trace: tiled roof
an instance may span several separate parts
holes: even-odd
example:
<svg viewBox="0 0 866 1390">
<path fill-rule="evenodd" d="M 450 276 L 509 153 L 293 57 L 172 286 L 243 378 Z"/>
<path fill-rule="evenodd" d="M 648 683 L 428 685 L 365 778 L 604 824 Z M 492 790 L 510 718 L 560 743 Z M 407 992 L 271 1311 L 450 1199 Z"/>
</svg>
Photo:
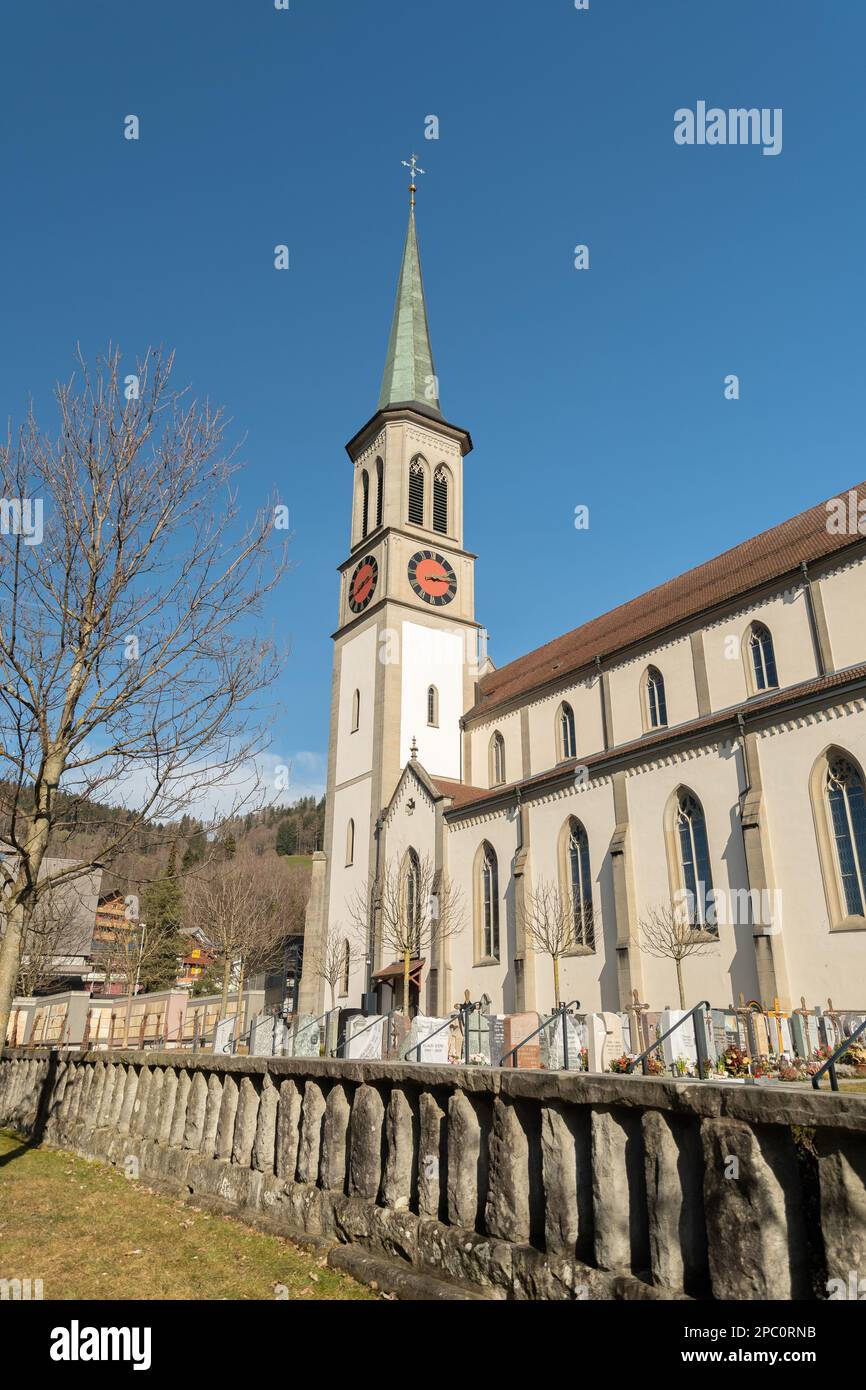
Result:
<svg viewBox="0 0 866 1390">
<path fill-rule="evenodd" d="M 478 685 L 479 698 L 466 717 L 489 714 L 510 701 L 548 683 L 591 666 L 599 656 L 603 658 L 664 631 L 719 604 L 744 595 L 762 585 L 798 571 L 803 561 L 814 563 L 864 539 L 858 535 L 829 533 L 826 501 L 578 627 L 481 678 Z M 849 490 L 866 501 L 866 481 Z"/>
<path fill-rule="evenodd" d="M 647 734 L 632 742 L 559 763 L 555 767 L 518 782 L 487 789 L 481 789 L 436 778 L 431 779 L 443 794 L 453 799 L 455 810 L 512 795 L 518 785 L 524 793 L 571 775 L 578 766 L 591 768 L 623 757 L 627 758 L 643 751 L 650 752 L 659 746 L 721 727 L 732 725 L 740 712 L 748 722 L 757 713 L 771 712 L 815 695 L 830 694 L 836 689 L 866 681 L 866 663 L 817 678 L 792 687 L 776 690 L 765 696 L 751 699 L 746 703 Z"/>
</svg>

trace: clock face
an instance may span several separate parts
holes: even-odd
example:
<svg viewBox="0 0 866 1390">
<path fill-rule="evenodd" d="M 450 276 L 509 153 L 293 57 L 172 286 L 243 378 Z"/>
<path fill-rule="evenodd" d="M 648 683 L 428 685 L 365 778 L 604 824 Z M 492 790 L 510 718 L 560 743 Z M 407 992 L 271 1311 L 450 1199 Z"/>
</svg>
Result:
<svg viewBox="0 0 866 1390">
<path fill-rule="evenodd" d="M 422 550 L 413 555 L 408 565 L 408 579 L 415 593 L 424 601 L 431 605 L 440 606 L 450 603 L 457 593 L 457 579 L 453 568 L 443 556 L 429 550 Z"/>
<path fill-rule="evenodd" d="M 367 556 L 358 564 L 351 577 L 349 585 L 348 601 L 351 611 L 356 614 L 360 613 L 368 606 L 375 592 L 378 576 L 378 564 L 374 556 Z"/>
</svg>

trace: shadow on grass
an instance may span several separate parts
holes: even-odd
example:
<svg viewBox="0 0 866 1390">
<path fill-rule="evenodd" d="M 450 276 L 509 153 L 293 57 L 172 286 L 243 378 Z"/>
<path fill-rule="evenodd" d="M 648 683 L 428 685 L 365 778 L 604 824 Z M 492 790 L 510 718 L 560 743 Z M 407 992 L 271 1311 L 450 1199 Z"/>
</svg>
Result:
<svg viewBox="0 0 866 1390">
<path fill-rule="evenodd" d="M 22 1140 L 20 1146 L 0 1156 L 0 1168 L 28 1151 L 41 1145 L 51 1106 L 51 1098 L 54 1092 L 59 1061 L 59 1054 L 53 1051 L 50 1055 L 46 1074 L 42 1083 L 33 1130 L 29 1136 L 19 1136 L 16 1130 L 9 1131 Z"/>
</svg>

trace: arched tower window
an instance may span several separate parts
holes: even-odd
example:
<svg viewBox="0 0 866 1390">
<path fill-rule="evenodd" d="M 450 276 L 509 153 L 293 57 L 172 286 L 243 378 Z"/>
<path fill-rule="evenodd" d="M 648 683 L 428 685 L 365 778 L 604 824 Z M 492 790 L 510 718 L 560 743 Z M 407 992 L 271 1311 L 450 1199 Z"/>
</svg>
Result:
<svg viewBox="0 0 866 1390">
<path fill-rule="evenodd" d="M 664 677 L 655 666 L 651 666 L 647 669 L 644 679 L 645 726 L 647 730 L 662 728 L 667 725 L 667 714 Z"/>
<path fill-rule="evenodd" d="M 498 959 L 500 951 L 498 863 L 494 848 L 486 841 L 481 844 L 476 860 L 476 882 L 475 889 L 476 911 L 476 950 L 482 960 Z"/>
<path fill-rule="evenodd" d="M 707 919 L 708 897 L 713 889 L 705 817 L 701 803 L 690 791 L 683 790 L 678 794 L 675 823 L 679 846 L 679 865 L 681 873 L 682 885 L 688 895 L 687 904 L 692 925 L 697 928 L 707 929 Z"/>
<path fill-rule="evenodd" d="M 439 719 L 439 697 L 437 688 L 432 685 L 428 688 L 427 695 L 427 720 L 428 726 L 438 727 Z"/>
<path fill-rule="evenodd" d="M 359 729 L 360 709 L 360 692 L 357 688 L 353 694 L 352 700 L 350 732 L 355 732 Z"/>
<path fill-rule="evenodd" d="M 558 711 L 558 755 L 561 760 L 570 759 L 576 757 L 576 744 L 575 723 L 573 709 L 567 702 L 563 702 Z"/>
<path fill-rule="evenodd" d="M 355 829 L 354 820 L 350 818 L 347 824 L 346 839 L 346 866 L 352 865 L 354 860 L 354 849 Z"/>
<path fill-rule="evenodd" d="M 448 471 L 441 465 L 435 470 L 433 484 L 433 529 L 442 534 L 448 534 L 448 494 L 449 490 Z"/>
<path fill-rule="evenodd" d="M 759 623 L 753 623 L 748 637 L 751 677 L 755 693 L 778 687 L 777 670 L 772 636 L 767 627 Z"/>
<path fill-rule="evenodd" d="M 410 463 L 409 476 L 409 489 L 408 522 L 413 525 L 423 527 L 424 523 L 425 491 L 425 471 L 423 463 L 417 458 Z"/>
<path fill-rule="evenodd" d="M 567 889 L 572 908 L 574 945 L 595 949 L 591 872 L 588 839 L 585 827 L 576 818 L 571 817 L 567 824 L 566 853 Z"/>
<path fill-rule="evenodd" d="M 500 732 L 496 731 L 491 738 L 489 748 L 489 778 L 490 786 L 497 786 L 505 783 L 505 746 L 504 739 Z"/>
<path fill-rule="evenodd" d="M 342 981 L 341 996 L 347 996 L 349 992 L 350 973 L 351 961 L 351 948 L 349 940 L 345 939 L 343 945 Z"/>
<path fill-rule="evenodd" d="M 384 466 L 381 458 L 377 458 L 376 463 L 376 482 L 377 486 L 376 499 L 376 528 L 381 527 L 383 520 L 384 492 Z"/>
<path fill-rule="evenodd" d="M 361 534 L 362 538 L 366 537 L 368 531 L 369 509 L 369 475 L 366 469 L 362 473 L 362 501 Z"/>
</svg>

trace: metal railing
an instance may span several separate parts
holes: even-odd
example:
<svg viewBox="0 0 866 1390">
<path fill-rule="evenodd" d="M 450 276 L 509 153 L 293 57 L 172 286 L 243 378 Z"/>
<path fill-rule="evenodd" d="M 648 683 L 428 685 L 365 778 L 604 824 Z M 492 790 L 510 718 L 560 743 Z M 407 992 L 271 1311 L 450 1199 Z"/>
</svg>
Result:
<svg viewBox="0 0 866 1390">
<path fill-rule="evenodd" d="M 820 1080 L 825 1072 L 829 1072 L 831 1089 L 838 1092 L 839 1088 L 835 1065 L 860 1034 L 866 1031 L 866 1018 L 851 1035 L 841 1043 L 811 1078 L 813 1088 L 817 1090 L 820 1086 Z"/>
<path fill-rule="evenodd" d="M 460 1017 L 463 1028 L 463 1043 L 464 1063 L 469 1066 L 469 1039 L 468 1018 L 471 1013 L 482 1008 L 480 1002 L 468 1002 L 458 1005 L 456 1014 L 452 1014 L 448 1019 L 424 1038 L 407 1050 L 404 1060 L 409 1061 L 412 1053 L 416 1051 L 419 1055 L 416 1060 L 420 1063 L 420 1050 L 433 1038 L 445 1029 L 450 1027 L 455 1017 Z"/>
<path fill-rule="evenodd" d="M 563 1040 L 563 1069 L 568 1071 L 568 1040 L 567 1017 L 568 1010 L 580 1008 L 580 1000 L 574 1000 L 567 1004 L 562 1004 L 546 1019 L 542 1022 L 538 1028 L 524 1038 L 514 1047 L 500 1057 L 498 1065 L 502 1067 L 508 1058 L 517 1054 L 520 1048 L 537 1036 L 552 1023 L 555 1018 L 560 1017 L 561 1021 Z"/>
<path fill-rule="evenodd" d="M 709 1001 L 700 1001 L 641 1054 L 627 1064 L 626 1073 L 631 1074 L 639 1062 L 644 1076 L 649 1075 L 648 1060 L 652 1053 L 658 1050 L 663 1041 L 669 1037 L 689 1019 L 696 1015 L 699 1010 L 710 1010 Z M 701 1027 L 696 1026 L 694 1030 L 699 1079 L 704 1080 L 709 1070 L 709 1058 L 706 1047 L 705 1035 Z"/>
</svg>

